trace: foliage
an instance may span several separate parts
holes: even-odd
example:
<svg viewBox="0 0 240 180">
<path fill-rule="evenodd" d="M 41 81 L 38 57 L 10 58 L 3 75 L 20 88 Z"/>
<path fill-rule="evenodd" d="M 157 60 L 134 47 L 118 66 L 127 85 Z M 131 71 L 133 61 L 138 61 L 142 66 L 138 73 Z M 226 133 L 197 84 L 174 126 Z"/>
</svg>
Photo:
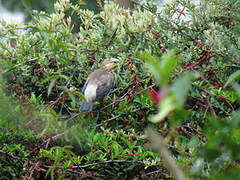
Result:
<svg viewBox="0 0 240 180">
<path fill-rule="evenodd" d="M 11 11 L 16 11 L 25 12 L 25 21 L 29 21 L 32 20 L 32 19 L 34 12 L 39 11 L 37 12 L 43 11 L 48 13 L 52 13 L 53 11 L 53 6 L 56 1 L 57 0 L 50 0 L 46 1 L 42 0 L 43 1 L 35 0 L 2 0 L 1 2 L 4 7 Z M 97 5 L 95 0 L 88 0 L 84 3 L 84 5 L 82 1 L 76 0 L 71 0 L 71 3 L 75 4 L 83 4 L 83 5 L 83 8 L 85 8 L 98 12 L 97 8 L 96 4 Z"/>
<path fill-rule="evenodd" d="M 1 153 L 0 165 L 4 167 L 2 173 L 8 177 L 47 178 L 108 178 L 142 178 L 169 179 L 173 178 L 171 173 L 167 171 L 159 156 L 149 148 L 145 128 L 150 124 L 164 137 L 178 165 L 190 176 L 196 179 L 207 178 L 231 178 L 239 176 L 239 166 L 237 149 L 239 148 L 239 90 L 239 60 L 239 16 L 238 1 L 203 1 L 197 6 L 186 0 L 172 1 L 159 12 L 151 0 L 139 9 L 125 10 L 118 8 L 111 2 L 105 4 L 105 9 L 98 14 L 88 10 L 84 10 L 68 1 L 60 0 L 54 4 L 54 13 L 50 14 L 43 12 L 34 15 L 34 21 L 21 26 L 1 22 L 3 27 L 0 31 L 0 54 L 1 74 L 4 78 L 0 91 L 1 104 L 0 113 L 1 137 Z M 120 64 L 116 70 L 116 89 L 101 102 L 94 104 L 94 111 L 88 115 L 78 112 L 82 98 L 81 89 L 89 73 L 96 69 L 103 60 L 112 57 L 119 58 Z M 74 25 L 71 16 L 66 18 L 66 12 L 76 13 L 82 22 L 77 34 L 72 32 Z M 4 160 L 25 162 L 16 165 L 19 172 L 15 173 Z M 11 127 L 11 139 L 7 136 Z M 34 141 L 37 148 L 31 148 Z M 189 21 L 181 17 L 189 17 Z M 23 171 L 23 166 L 27 171 Z"/>
</svg>

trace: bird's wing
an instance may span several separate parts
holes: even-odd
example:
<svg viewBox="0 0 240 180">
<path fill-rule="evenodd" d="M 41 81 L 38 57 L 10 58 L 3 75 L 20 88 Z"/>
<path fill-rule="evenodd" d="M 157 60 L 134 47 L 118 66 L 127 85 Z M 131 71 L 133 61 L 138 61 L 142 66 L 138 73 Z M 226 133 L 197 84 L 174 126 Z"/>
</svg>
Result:
<svg viewBox="0 0 240 180">
<path fill-rule="evenodd" d="M 111 73 L 109 73 L 104 76 L 105 79 L 100 82 L 97 89 L 97 100 L 100 101 L 112 90 L 115 84 L 114 81 L 115 83 L 115 79 L 113 74 Z"/>
<path fill-rule="evenodd" d="M 96 89 L 94 88 L 92 86 L 92 90 L 94 89 L 96 94 L 95 99 L 95 101 L 99 101 L 103 99 L 110 91 L 114 86 L 114 75 L 110 72 L 109 72 L 105 70 L 99 69 L 97 70 L 96 70 L 92 73 L 90 75 L 88 79 L 89 80 L 88 85 L 88 86 L 91 85 L 95 87 L 96 87 Z"/>
<path fill-rule="evenodd" d="M 89 76 L 83 88 L 83 93 L 85 97 L 87 102 L 92 102 L 102 100 L 110 91 L 114 86 L 114 75 L 111 73 L 101 69 L 97 69 L 99 70 L 96 70 L 92 73 Z"/>
<path fill-rule="evenodd" d="M 88 79 L 87 79 L 82 89 L 82 90 L 83 95 L 85 91 L 88 84 Z"/>
</svg>

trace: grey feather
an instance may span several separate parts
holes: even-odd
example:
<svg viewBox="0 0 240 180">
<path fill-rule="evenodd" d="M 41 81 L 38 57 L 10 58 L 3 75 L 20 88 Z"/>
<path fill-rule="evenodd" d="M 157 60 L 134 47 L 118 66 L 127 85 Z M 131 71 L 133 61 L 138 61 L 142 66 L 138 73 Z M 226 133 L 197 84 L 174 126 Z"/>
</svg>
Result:
<svg viewBox="0 0 240 180">
<path fill-rule="evenodd" d="M 78 109 L 81 111 L 85 111 L 90 112 L 92 108 L 94 102 L 98 101 L 102 101 L 102 100 L 111 90 L 114 86 L 114 83 L 115 79 L 113 74 L 109 71 L 103 68 L 99 68 L 101 69 L 96 70 L 90 74 L 87 80 L 82 89 L 82 93 L 84 94 L 86 101 L 83 101 L 81 107 Z M 109 63 L 108 61 L 104 61 L 104 65 Z"/>
<path fill-rule="evenodd" d="M 97 95 L 97 101 L 102 101 L 103 98 L 108 95 L 108 94 L 111 90 L 112 88 L 113 90 L 114 84 L 115 86 L 114 79 L 111 79 L 110 81 L 101 85 L 97 88 L 97 93 L 96 91 Z"/>
<path fill-rule="evenodd" d="M 79 111 L 86 112 L 90 112 L 92 109 L 93 104 L 94 103 L 90 102 L 83 101 L 81 107 L 80 105 Z"/>
</svg>

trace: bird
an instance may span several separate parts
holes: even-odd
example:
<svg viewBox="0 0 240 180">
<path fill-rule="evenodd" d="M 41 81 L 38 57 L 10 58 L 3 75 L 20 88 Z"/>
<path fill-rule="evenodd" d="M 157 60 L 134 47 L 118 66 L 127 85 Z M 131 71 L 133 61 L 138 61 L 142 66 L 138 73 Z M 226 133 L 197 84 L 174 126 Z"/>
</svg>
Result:
<svg viewBox="0 0 240 180">
<path fill-rule="evenodd" d="M 110 58 L 112 59 L 108 59 L 104 60 L 102 66 L 98 69 L 92 72 L 88 77 L 82 89 L 82 94 L 84 95 L 85 99 L 82 103 L 79 109 L 79 111 L 90 112 L 92 109 L 93 103 L 97 101 L 102 101 L 105 96 L 107 96 L 110 91 L 114 88 L 115 84 L 115 77 L 112 71 L 116 67 L 119 60 L 115 58 Z"/>
</svg>

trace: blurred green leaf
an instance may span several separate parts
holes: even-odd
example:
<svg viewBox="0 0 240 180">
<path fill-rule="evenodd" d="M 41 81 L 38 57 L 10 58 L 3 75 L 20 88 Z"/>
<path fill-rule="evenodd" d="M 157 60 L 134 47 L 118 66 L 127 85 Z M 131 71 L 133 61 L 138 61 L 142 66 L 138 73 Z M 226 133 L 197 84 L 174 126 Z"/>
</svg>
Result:
<svg viewBox="0 0 240 180">
<path fill-rule="evenodd" d="M 174 96 L 177 104 L 178 106 L 182 106 L 186 100 L 186 97 L 189 90 L 191 86 L 191 83 L 196 77 L 195 73 L 191 72 L 185 72 L 179 76 L 174 82 L 171 86 L 170 89 Z"/>
<path fill-rule="evenodd" d="M 230 76 L 224 86 L 224 87 L 228 87 L 227 86 L 232 84 L 232 83 L 238 79 L 240 79 L 240 70 L 237 71 L 230 75 Z"/>
<path fill-rule="evenodd" d="M 168 54 L 162 54 L 164 55 L 160 58 L 162 59 L 159 65 L 160 65 L 160 72 L 161 80 L 160 85 L 163 86 L 168 84 L 170 77 L 170 75 L 173 71 L 176 66 L 179 59 L 179 58 L 175 56 L 175 51 L 173 50 L 171 50 L 166 53 Z"/>
<path fill-rule="evenodd" d="M 159 72 L 161 71 L 160 67 L 159 66 L 159 61 L 160 59 L 156 57 L 152 56 L 150 51 L 144 51 L 146 52 L 142 52 L 139 54 L 139 58 L 141 58 L 141 59 L 146 61 L 147 63 L 147 65 L 146 66 L 153 75 L 158 83 L 159 82 L 161 81 L 161 77 Z"/>
<path fill-rule="evenodd" d="M 159 58 L 152 56 L 150 52 L 146 51 L 139 54 L 139 57 L 144 60 L 147 61 L 147 66 L 146 66 L 153 75 L 158 83 L 162 86 L 167 85 L 169 81 L 170 75 L 173 71 L 179 59 L 179 58 L 175 56 L 175 51 L 173 50 L 169 51 L 168 52 L 168 53 L 162 55 L 161 60 L 159 60 Z"/>
<path fill-rule="evenodd" d="M 184 73 L 178 77 L 170 87 L 170 91 L 168 93 L 167 97 L 162 100 L 159 105 L 159 111 L 157 115 L 151 117 L 150 120 L 151 121 L 155 123 L 162 121 L 170 112 L 176 109 L 181 108 L 186 100 L 187 94 L 191 86 L 191 84 L 192 80 L 196 77 L 194 73 L 192 72 L 186 72 Z"/>
<path fill-rule="evenodd" d="M 82 93 L 75 91 L 74 94 L 81 98 L 83 100 L 85 100 L 85 97 Z"/>
<path fill-rule="evenodd" d="M 49 96 L 54 85 L 56 81 L 56 79 L 53 79 L 49 85 L 48 90 L 48 96 Z"/>
<path fill-rule="evenodd" d="M 74 94 L 71 92 L 69 92 L 69 97 L 71 98 L 72 102 L 71 103 L 73 108 L 75 108 L 76 103 L 76 99 Z"/>
<path fill-rule="evenodd" d="M 159 109 L 158 114 L 150 117 L 150 121 L 154 123 L 160 122 L 161 121 L 172 111 L 176 108 L 176 104 L 173 96 L 169 96 L 167 97 L 162 101 L 161 102 L 159 106 Z"/>
<path fill-rule="evenodd" d="M 239 98 L 240 96 L 240 85 L 237 83 L 233 83 L 233 85 L 232 85 L 234 90 L 235 90 Z"/>
</svg>

